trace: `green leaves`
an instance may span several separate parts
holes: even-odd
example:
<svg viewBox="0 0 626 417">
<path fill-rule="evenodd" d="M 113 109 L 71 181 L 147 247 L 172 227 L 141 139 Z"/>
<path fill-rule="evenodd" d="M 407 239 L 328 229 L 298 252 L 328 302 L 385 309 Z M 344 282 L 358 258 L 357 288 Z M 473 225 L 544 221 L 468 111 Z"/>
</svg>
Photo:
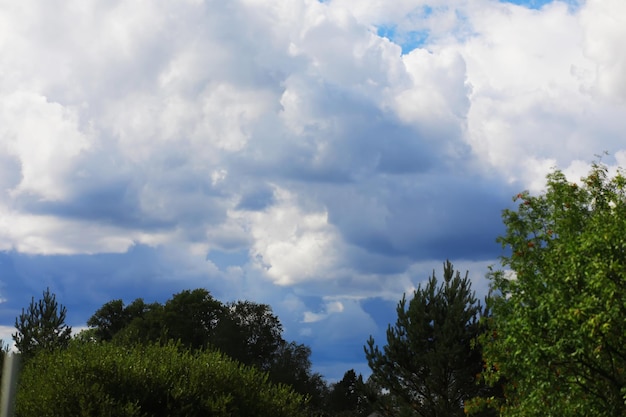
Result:
<svg viewBox="0 0 626 417">
<path fill-rule="evenodd" d="M 520 193 L 517 210 L 504 210 L 503 217 L 507 232 L 498 240 L 509 253 L 502 257 L 502 265 L 514 271 L 514 278 L 507 279 L 502 271 L 490 271 L 493 292 L 500 295 L 491 300 L 494 328 L 499 336 L 485 340 L 486 378 L 492 382 L 506 379 L 506 400 L 499 405 L 503 416 L 585 416 L 626 415 L 626 407 L 622 393 L 626 382 L 622 370 L 626 365 L 626 335 L 624 331 L 626 296 L 623 290 L 626 279 L 626 209 L 625 181 L 621 174 L 609 179 L 606 167 L 596 164 L 580 186 L 569 182 L 558 169 L 547 177 L 546 193 L 538 196 Z"/>
<path fill-rule="evenodd" d="M 307 346 L 285 341 L 282 336 L 282 325 L 270 306 L 247 301 L 241 301 L 225 304 L 216 299 L 204 288 L 185 290 L 173 295 L 164 305 L 157 303 L 147 304 L 141 299 L 137 299 L 127 306 L 120 300 L 114 300 L 101 307 L 88 321 L 91 333 L 83 336 L 95 335 L 95 341 L 110 341 L 121 346 L 156 343 L 166 344 L 171 341 L 176 341 L 186 348 L 193 350 L 215 349 L 221 351 L 230 358 L 268 373 L 272 382 L 287 384 L 302 394 L 311 396 L 311 407 L 320 407 L 326 386 L 320 375 L 312 372 L 310 359 L 311 351 Z"/>
<path fill-rule="evenodd" d="M 191 352 L 176 344 L 124 347 L 108 343 L 84 343 L 75 342 L 66 350 L 39 354 L 23 370 L 17 400 L 17 413 L 21 416 L 166 416 L 301 416 L 303 412 L 304 398 L 285 386 L 271 384 L 265 374 L 253 368 L 245 367 L 217 352 L 203 351 Z"/>
</svg>

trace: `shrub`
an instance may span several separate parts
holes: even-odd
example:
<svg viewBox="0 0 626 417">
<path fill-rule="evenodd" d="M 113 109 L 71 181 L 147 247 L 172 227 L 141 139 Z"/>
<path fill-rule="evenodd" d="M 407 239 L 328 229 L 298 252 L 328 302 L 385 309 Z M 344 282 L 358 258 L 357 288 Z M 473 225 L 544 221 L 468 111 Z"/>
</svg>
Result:
<svg viewBox="0 0 626 417">
<path fill-rule="evenodd" d="M 304 412 L 304 399 L 287 387 L 270 383 L 265 374 L 253 368 L 243 366 L 219 353 L 211 351 L 190 352 L 175 344 L 124 347 L 108 343 L 84 343 L 74 342 L 68 349 L 51 352 L 41 352 L 25 365 L 21 377 L 17 397 L 16 413 L 19 417 L 74 416 L 233 416 L 259 417 L 266 416 L 301 416 Z"/>
</svg>

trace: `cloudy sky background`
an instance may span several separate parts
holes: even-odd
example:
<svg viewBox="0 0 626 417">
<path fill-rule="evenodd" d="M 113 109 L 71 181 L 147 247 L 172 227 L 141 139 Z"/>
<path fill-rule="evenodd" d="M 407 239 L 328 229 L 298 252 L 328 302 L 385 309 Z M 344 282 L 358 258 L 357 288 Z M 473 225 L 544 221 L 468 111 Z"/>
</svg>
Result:
<svg viewBox="0 0 626 417">
<path fill-rule="evenodd" d="M 461 271 L 469 270 L 476 289 L 483 295 L 487 285 L 483 275 L 501 252 L 494 240 L 502 230 L 500 212 L 520 190 L 540 191 L 549 168 L 559 166 L 574 180 L 585 174 L 594 155 L 609 151 L 602 161 L 611 166 L 626 166 L 626 2 L 619 0 L 500 2 L 492 0 L 335 0 L 127 1 L 95 0 L 0 0 L 0 335 L 9 341 L 15 316 L 48 286 L 69 309 L 69 324 L 80 327 L 97 308 L 111 299 L 163 301 L 182 289 L 206 287 L 221 301 L 244 299 L 270 304 L 285 326 L 285 337 L 312 346 L 315 369 L 332 381 L 351 368 L 367 374 L 362 347 L 370 333 L 384 343 L 384 331 L 403 292 L 412 290 L 449 257 Z"/>
</svg>

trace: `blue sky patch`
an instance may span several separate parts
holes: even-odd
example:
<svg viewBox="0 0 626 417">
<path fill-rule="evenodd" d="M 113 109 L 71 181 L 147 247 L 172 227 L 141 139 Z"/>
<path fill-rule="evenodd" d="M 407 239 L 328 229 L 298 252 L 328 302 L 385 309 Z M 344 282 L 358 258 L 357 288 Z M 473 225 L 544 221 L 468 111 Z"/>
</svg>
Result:
<svg viewBox="0 0 626 417">
<path fill-rule="evenodd" d="M 518 5 L 526 7 L 530 9 L 536 9 L 536 10 L 540 9 L 547 4 L 555 2 L 553 0 L 500 0 L 500 2 L 505 3 L 509 3 Z M 577 6 L 581 3 L 579 0 L 562 0 L 562 2 L 567 3 L 571 8 L 575 8 Z"/>
<path fill-rule="evenodd" d="M 423 46 L 426 42 L 428 40 L 429 32 L 425 30 L 418 31 L 400 32 L 397 29 L 396 25 L 382 25 L 377 28 L 377 33 L 380 37 L 384 37 L 397 44 L 402 48 L 402 54 L 406 54 L 414 50 Z"/>
<path fill-rule="evenodd" d="M 218 250 L 212 250 L 207 256 L 207 260 L 209 260 L 217 266 L 221 270 L 226 270 L 226 268 L 233 266 L 241 266 L 248 262 L 248 253 L 246 250 L 242 250 L 233 252 L 229 252 Z"/>
<path fill-rule="evenodd" d="M 552 0 L 500 0 L 501 2 L 506 3 L 510 3 L 522 6 L 533 9 L 539 9 L 545 5 L 552 2 Z"/>
</svg>

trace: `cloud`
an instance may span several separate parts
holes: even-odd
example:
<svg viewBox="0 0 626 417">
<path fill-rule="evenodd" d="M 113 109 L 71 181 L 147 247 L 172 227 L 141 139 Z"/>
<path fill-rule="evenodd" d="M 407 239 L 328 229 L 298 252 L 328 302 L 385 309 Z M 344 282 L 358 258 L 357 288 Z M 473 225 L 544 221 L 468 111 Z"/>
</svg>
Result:
<svg viewBox="0 0 626 417">
<path fill-rule="evenodd" d="M 11 347 L 15 344 L 14 343 L 12 339 L 12 334 L 15 333 L 15 328 L 11 326 L 0 326 L 0 341 L 5 344 L 1 347 L 7 346 L 7 345 Z"/>
<path fill-rule="evenodd" d="M 541 190 L 546 172 L 558 164 L 572 177 L 583 176 L 593 155 L 608 150 L 608 165 L 623 164 L 624 83 L 623 6 L 619 1 L 555 2 L 438 1 L 358 2 L 347 0 L 286 2 L 246 0 L 232 2 L 196 1 L 134 3 L 72 0 L 60 5 L 24 0 L 18 5 L 6 3 L 0 22 L 0 263 L 4 324 L 11 325 L 16 311 L 48 285 L 71 306 L 73 324 L 78 325 L 109 298 L 164 300 L 181 289 L 204 285 L 224 301 L 243 298 L 271 304 L 284 322 L 288 335 L 311 344 L 321 367 L 329 368 L 337 351 L 336 363 L 355 364 L 362 360 L 360 346 L 370 333 L 380 336 L 398 298 L 428 276 L 446 257 L 470 269 L 479 291 L 486 292 L 485 269 L 500 253 L 494 239 L 502 230 L 499 212 L 510 204 L 510 197 L 523 189 Z"/>
<path fill-rule="evenodd" d="M 277 187 L 273 195 L 277 202 L 269 209 L 261 212 L 255 211 L 232 212 L 232 216 L 247 230 L 253 242 L 249 255 L 259 267 L 263 268 L 276 285 L 291 285 L 303 280 L 308 280 L 314 277 L 325 277 L 332 273 L 332 268 L 337 262 L 334 250 L 339 240 L 332 226 L 327 223 L 327 214 L 323 212 L 302 212 L 294 200 L 294 195 Z"/>
<path fill-rule="evenodd" d="M 57 103 L 48 102 L 45 97 L 34 93 L 16 92 L 2 97 L 0 101 L 0 124 L 4 127 L 0 133 L 5 139 L 3 144 L 7 154 L 17 159 L 21 169 L 21 180 L 10 189 L 12 194 L 33 194 L 38 198 L 46 200 L 58 200 L 67 196 L 67 182 L 73 170 L 73 163 L 78 155 L 89 147 L 89 142 L 85 134 L 78 129 L 76 110 L 64 107 Z"/>
<path fill-rule="evenodd" d="M 344 310 L 344 304 L 339 301 L 333 301 L 327 303 L 323 313 L 316 313 L 309 311 L 305 312 L 303 320 L 303 323 L 314 323 L 324 319 L 335 313 L 342 313 Z"/>
<path fill-rule="evenodd" d="M 580 18 L 583 31 L 583 53 L 595 63 L 595 78 L 592 91 L 610 100 L 616 100 L 623 104 L 626 99 L 626 83 L 623 74 L 626 69 L 626 52 L 620 47 L 621 41 L 626 34 L 624 15 L 626 11 L 626 5 L 619 1 L 603 1 L 591 0 L 586 2 L 580 13 Z"/>
</svg>

